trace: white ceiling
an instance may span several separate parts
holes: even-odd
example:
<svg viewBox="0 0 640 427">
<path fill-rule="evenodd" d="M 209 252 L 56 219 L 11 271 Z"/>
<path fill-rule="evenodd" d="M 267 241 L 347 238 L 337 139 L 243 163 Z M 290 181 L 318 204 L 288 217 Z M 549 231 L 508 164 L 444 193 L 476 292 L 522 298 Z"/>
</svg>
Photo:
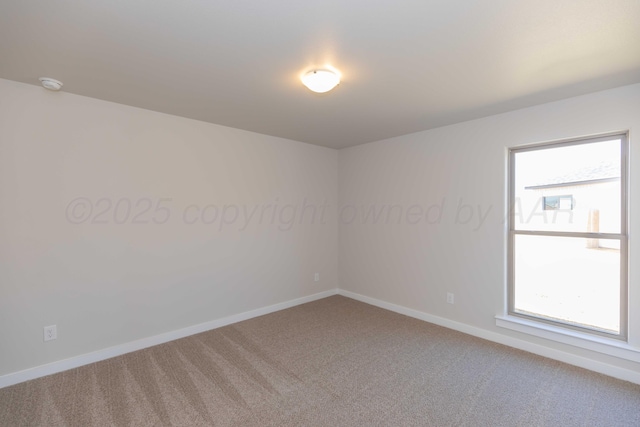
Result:
<svg viewBox="0 0 640 427">
<path fill-rule="evenodd" d="M 1 0 L 0 5 L 0 77 L 37 85 L 41 75 L 64 81 L 64 91 L 305 142 L 339 148 L 391 137 L 604 89 L 640 82 L 640 0 L 329 0 L 317 1 L 283 0 L 64 0 Z M 343 81 L 334 91 L 321 95 L 310 92 L 298 79 L 303 72 L 328 63 L 342 71 Z"/>
</svg>

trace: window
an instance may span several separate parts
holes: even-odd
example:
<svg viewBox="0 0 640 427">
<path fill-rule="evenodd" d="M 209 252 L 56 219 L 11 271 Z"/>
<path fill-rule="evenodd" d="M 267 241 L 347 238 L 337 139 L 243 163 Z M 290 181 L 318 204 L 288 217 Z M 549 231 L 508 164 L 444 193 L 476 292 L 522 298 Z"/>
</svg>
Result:
<svg viewBox="0 0 640 427">
<path fill-rule="evenodd" d="M 509 257 L 508 288 L 509 314 L 624 340 L 627 335 L 627 167 L 628 139 L 626 133 L 600 137 L 514 148 L 509 151 Z"/>
<path fill-rule="evenodd" d="M 543 210 L 573 210 L 573 197 L 569 195 L 570 196 L 547 196 L 543 197 Z"/>
</svg>

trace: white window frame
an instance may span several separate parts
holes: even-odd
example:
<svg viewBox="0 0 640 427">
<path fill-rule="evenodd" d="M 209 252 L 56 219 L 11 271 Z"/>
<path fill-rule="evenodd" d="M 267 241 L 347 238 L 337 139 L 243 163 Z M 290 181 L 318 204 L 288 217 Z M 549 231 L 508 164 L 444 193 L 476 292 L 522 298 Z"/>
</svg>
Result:
<svg viewBox="0 0 640 427">
<path fill-rule="evenodd" d="M 628 132 L 618 132 L 587 137 L 509 148 L 508 171 L 508 237 L 507 251 L 508 255 L 507 270 L 507 315 L 519 318 L 530 325 L 539 325 L 544 328 L 549 327 L 575 331 L 592 335 L 605 337 L 627 342 L 628 338 L 628 214 L 628 181 L 629 143 Z M 537 231 L 523 230 L 516 230 L 515 217 L 515 155 L 522 152 L 607 141 L 613 138 L 621 138 L 621 175 L 620 180 L 621 202 L 621 224 L 619 233 L 579 232 Z M 562 322 L 543 317 L 520 313 L 515 310 L 515 254 L 514 247 L 516 235 L 527 235 L 557 237 L 572 237 L 596 239 L 600 238 L 620 240 L 620 330 L 618 334 Z"/>
</svg>

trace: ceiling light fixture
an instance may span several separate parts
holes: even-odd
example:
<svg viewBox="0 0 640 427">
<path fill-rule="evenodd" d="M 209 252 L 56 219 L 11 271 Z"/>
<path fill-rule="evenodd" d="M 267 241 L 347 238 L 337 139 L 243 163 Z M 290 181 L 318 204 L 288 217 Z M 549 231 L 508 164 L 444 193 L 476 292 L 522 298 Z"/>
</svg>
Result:
<svg viewBox="0 0 640 427">
<path fill-rule="evenodd" d="M 55 91 L 59 91 L 62 87 L 63 83 L 57 80 L 51 78 L 45 77 L 44 77 L 39 78 L 39 79 L 43 87 L 49 90 Z"/>
<path fill-rule="evenodd" d="M 324 93 L 331 90 L 340 83 L 340 78 L 338 74 L 330 70 L 318 69 L 319 70 L 314 70 L 307 73 L 302 77 L 303 84 L 312 91 L 319 93 Z"/>
</svg>

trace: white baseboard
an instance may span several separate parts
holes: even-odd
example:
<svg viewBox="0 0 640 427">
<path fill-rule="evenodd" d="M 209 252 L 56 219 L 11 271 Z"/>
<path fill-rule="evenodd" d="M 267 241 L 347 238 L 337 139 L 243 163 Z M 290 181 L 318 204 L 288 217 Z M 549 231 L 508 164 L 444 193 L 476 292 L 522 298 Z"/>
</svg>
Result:
<svg viewBox="0 0 640 427">
<path fill-rule="evenodd" d="M 398 305 L 341 289 L 338 289 L 337 294 L 356 300 L 391 311 L 461 332 L 501 344 L 546 357 L 613 377 L 638 384 L 640 384 L 640 372 L 635 371 L 580 356 L 508 336 L 486 330 Z"/>
<path fill-rule="evenodd" d="M 481 338 L 519 349 L 634 383 L 640 384 L 640 372 L 630 370 L 515 338 L 465 324 L 352 292 L 340 289 L 334 289 L 261 308 L 146 338 L 58 361 L 17 372 L 0 376 L 0 388 L 75 368 L 185 337 L 282 310 L 337 294 L 391 311 Z"/>
<path fill-rule="evenodd" d="M 0 376 L 0 388 L 9 386 L 30 380 L 86 365 L 164 343 L 246 320 L 275 312 L 338 294 L 337 288 L 330 290 L 299 298 L 238 314 L 149 337 L 107 348 L 93 352 L 58 361 L 28 369 Z"/>
</svg>

